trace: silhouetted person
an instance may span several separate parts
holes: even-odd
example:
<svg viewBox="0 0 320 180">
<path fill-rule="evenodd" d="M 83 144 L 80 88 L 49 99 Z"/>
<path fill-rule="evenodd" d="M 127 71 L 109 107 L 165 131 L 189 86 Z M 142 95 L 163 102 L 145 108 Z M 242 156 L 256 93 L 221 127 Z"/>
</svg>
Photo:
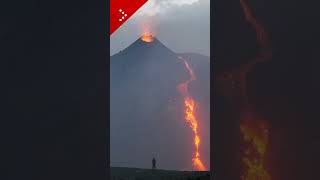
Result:
<svg viewBox="0 0 320 180">
<path fill-rule="evenodd" d="M 152 169 L 156 169 L 156 159 L 154 157 L 152 160 Z"/>
</svg>

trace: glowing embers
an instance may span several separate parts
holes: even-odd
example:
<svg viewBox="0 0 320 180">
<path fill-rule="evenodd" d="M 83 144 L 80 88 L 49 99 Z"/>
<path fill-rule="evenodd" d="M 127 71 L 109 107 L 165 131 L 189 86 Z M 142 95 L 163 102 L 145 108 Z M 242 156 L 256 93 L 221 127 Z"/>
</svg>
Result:
<svg viewBox="0 0 320 180">
<path fill-rule="evenodd" d="M 259 122 L 255 122 L 255 124 L 250 124 L 247 120 L 247 122 L 241 124 L 240 129 L 243 137 L 244 145 L 242 160 L 243 166 L 243 172 L 240 180 L 271 180 L 271 177 L 267 170 L 266 165 L 266 155 L 268 144 L 268 138 L 269 134 L 267 126 L 261 121 Z"/>
<path fill-rule="evenodd" d="M 186 60 L 181 57 L 177 57 L 183 61 L 186 69 L 187 69 L 190 76 L 190 79 L 178 85 L 178 89 L 180 93 L 184 96 L 184 110 L 185 120 L 192 130 L 194 134 L 194 137 L 193 142 L 195 147 L 195 151 L 194 155 L 192 159 L 192 164 L 194 169 L 200 171 L 205 171 L 206 169 L 205 165 L 202 162 L 200 158 L 199 147 L 201 141 L 200 139 L 198 127 L 198 121 L 195 116 L 196 104 L 194 100 L 189 94 L 188 90 L 188 86 L 191 81 L 196 80 L 196 78 L 193 71 L 191 67 L 187 62 Z"/>
<path fill-rule="evenodd" d="M 247 116 L 243 117 L 244 121 L 240 124 L 240 130 L 243 137 L 243 146 L 242 157 L 243 171 L 241 177 L 242 180 L 271 180 L 271 176 L 266 165 L 268 148 L 269 134 L 267 122 L 263 121 L 252 112 L 254 112 L 252 108 L 248 108 L 251 106 L 248 102 L 248 98 L 246 94 L 244 94 L 247 110 L 248 111 Z M 272 52 L 270 47 L 268 35 L 262 24 L 260 24 L 252 13 L 248 5 L 245 0 L 240 0 L 240 3 L 245 16 L 245 18 L 255 31 L 257 37 L 257 41 L 261 49 L 259 54 L 255 58 L 255 59 L 245 66 L 245 71 L 244 75 L 246 75 L 251 68 L 259 62 L 263 62 L 267 60 L 272 56 Z M 245 93 L 246 82 L 244 77 L 242 80 L 243 87 L 242 89 Z"/>
<path fill-rule="evenodd" d="M 141 36 L 141 40 L 145 42 L 149 42 L 147 43 L 153 42 L 154 38 L 152 34 L 146 33 L 145 33 Z"/>
</svg>

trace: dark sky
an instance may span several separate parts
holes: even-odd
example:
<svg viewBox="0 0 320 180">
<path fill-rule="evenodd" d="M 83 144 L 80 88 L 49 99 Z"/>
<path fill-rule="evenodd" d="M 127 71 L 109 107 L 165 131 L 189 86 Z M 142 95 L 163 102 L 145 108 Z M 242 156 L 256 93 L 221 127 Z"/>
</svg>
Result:
<svg viewBox="0 0 320 180">
<path fill-rule="evenodd" d="M 0 16 L 1 28 L 0 32 L 1 86 L 1 140 L 1 172 L 0 179 L 34 179 L 59 180 L 70 179 L 84 180 L 93 179 L 103 179 L 106 170 L 105 162 L 107 158 L 106 154 L 109 150 L 106 146 L 109 140 L 106 135 L 107 128 L 107 108 L 108 74 L 106 57 L 108 57 L 108 39 L 106 35 L 107 30 L 105 26 L 108 19 L 101 14 L 106 14 L 107 1 L 46 1 L 31 0 L 22 2 L 7 1 L 0 4 Z"/>
</svg>

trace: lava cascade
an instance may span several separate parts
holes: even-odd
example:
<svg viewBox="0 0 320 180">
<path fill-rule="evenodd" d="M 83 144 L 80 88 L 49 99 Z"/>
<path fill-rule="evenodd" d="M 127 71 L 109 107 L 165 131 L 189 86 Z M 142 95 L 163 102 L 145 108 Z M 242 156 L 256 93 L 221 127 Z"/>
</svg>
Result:
<svg viewBox="0 0 320 180">
<path fill-rule="evenodd" d="M 186 60 L 183 57 L 179 56 L 178 58 L 183 61 L 184 64 L 190 76 L 190 79 L 178 85 L 178 89 L 180 93 L 184 96 L 184 106 L 185 120 L 192 130 L 194 134 L 194 140 L 195 151 L 194 155 L 192 159 L 193 168 L 196 170 L 202 171 L 207 170 L 205 166 L 202 162 L 200 158 L 199 148 L 200 144 L 200 141 L 198 121 L 195 115 L 196 105 L 195 101 L 189 93 L 188 90 L 189 83 L 197 79 L 196 78 L 196 77 L 193 70 Z"/>
<path fill-rule="evenodd" d="M 270 58 L 272 54 L 267 33 L 264 28 L 257 20 L 253 15 L 248 5 L 244 0 L 239 0 L 244 13 L 246 21 L 252 26 L 256 33 L 258 45 L 260 46 L 260 51 L 253 61 L 243 66 L 242 71 L 243 75 L 241 80 L 242 88 L 243 95 L 245 98 L 247 109 L 242 118 L 240 128 L 240 132 L 242 133 L 244 144 L 244 149 L 242 157 L 243 171 L 241 177 L 242 180 L 271 180 L 271 176 L 266 166 L 267 157 L 268 142 L 269 138 L 269 130 L 267 122 L 253 112 L 252 113 L 253 109 L 249 103 L 247 94 L 246 93 L 246 88 L 247 84 L 246 79 L 246 75 L 252 68 L 255 64 L 266 61 Z"/>
<path fill-rule="evenodd" d="M 259 46 L 259 50 L 256 56 L 251 60 L 246 63 L 241 65 L 238 67 L 230 69 L 217 76 L 216 83 L 218 84 L 217 89 L 222 95 L 228 98 L 239 112 L 240 127 L 239 127 L 242 139 L 241 156 L 241 163 L 242 167 L 241 176 L 241 180 L 271 180 L 271 176 L 267 167 L 267 160 L 269 140 L 269 127 L 267 121 L 255 112 L 254 105 L 249 100 L 247 92 L 247 75 L 256 64 L 269 60 L 272 55 L 268 35 L 262 24 L 260 24 L 252 13 L 248 5 L 245 0 L 240 0 L 241 7 L 244 13 L 246 22 L 253 28 L 256 34 L 257 42 Z"/>
</svg>

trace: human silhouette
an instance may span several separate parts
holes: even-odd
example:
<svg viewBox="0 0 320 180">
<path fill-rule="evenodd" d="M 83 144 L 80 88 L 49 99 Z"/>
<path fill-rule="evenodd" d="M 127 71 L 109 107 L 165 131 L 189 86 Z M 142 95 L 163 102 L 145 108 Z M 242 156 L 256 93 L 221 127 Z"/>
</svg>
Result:
<svg viewBox="0 0 320 180">
<path fill-rule="evenodd" d="M 152 169 L 156 169 L 156 159 L 154 157 L 152 160 Z"/>
</svg>

